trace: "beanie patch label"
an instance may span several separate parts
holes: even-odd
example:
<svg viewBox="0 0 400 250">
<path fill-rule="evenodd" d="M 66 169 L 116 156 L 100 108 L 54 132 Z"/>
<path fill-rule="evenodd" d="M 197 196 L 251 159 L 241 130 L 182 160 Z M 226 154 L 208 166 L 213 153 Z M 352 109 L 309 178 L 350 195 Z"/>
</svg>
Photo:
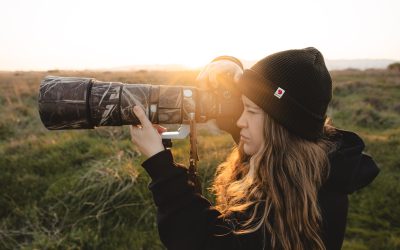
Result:
<svg viewBox="0 0 400 250">
<path fill-rule="evenodd" d="M 279 87 L 278 88 L 275 92 L 274 95 L 280 99 L 283 95 L 285 92 L 285 90 Z"/>
</svg>

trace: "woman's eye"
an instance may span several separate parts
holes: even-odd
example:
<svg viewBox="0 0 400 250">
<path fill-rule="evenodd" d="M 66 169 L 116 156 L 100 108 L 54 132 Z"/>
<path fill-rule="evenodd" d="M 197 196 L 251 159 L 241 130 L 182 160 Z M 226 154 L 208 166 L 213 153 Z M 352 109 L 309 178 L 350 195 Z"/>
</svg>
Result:
<svg viewBox="0 0 400 250">
<path fill-rule="evenodd" d="M 256 114 L 257 112 L 258 111 L 250 108 L 246 107 L 245 106 L 244 110 L 249 113 L 252 114 Z"/>
</svg>

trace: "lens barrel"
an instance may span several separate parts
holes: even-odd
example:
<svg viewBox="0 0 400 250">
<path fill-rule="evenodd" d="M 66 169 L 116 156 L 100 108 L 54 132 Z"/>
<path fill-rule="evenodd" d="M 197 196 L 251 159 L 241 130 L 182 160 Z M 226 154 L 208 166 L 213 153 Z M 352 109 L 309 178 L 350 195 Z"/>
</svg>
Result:
<svg viewBox="0 0 400 250">
<path fill-rule="evenodd" d="M 149 119 L 153 123 L 170 124 L 180 124 L 189 123 L 189 113 L 196 113 L 196 107 L 198 91 L 195 87 L 164 85 L 136 84 L 128 84 L 117 82 L 103 82 L 90 78 L 49 76 L 44 78 L 40 86 L 39 93 L 39 113 L 42 121 L 46 128 L 51 130 L 72 129 L 90 129 L 99 126 L 118 126 L 132 124 L 141 124 L 133 112 L 133 106 L 138 105 L 144 109 Z"/>
</svg>

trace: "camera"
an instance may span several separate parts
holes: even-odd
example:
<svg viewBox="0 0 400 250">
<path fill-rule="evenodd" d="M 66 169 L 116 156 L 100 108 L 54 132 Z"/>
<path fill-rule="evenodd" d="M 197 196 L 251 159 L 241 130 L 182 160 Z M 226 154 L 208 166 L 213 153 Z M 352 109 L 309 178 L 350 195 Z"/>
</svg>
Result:
<svg viewBox="0 0 400 250">
<path fill-rule="evenodd" d="M 90 129 L 100 126 L 138 125 L 140 122 L 133 112 L 133 106 L 138 105 L 144 109 L 150 121 L 155 124 L 188 124 L 191 119 L 199 123 L 205 122 L 210 119 L 230 117 L 241 108 L 240 95 L 236 92 L 234 87 L 230 88 L 226 84 L 212 90 L 203 90 L 193 86 L 138 84 L 130 84 L 118 82 L 103 82 L 92 78 L 74 77 L 46 76 L 41 82 L 38 99 L 40 119 L 48 130 L 79 129 Z"/>
</svg>

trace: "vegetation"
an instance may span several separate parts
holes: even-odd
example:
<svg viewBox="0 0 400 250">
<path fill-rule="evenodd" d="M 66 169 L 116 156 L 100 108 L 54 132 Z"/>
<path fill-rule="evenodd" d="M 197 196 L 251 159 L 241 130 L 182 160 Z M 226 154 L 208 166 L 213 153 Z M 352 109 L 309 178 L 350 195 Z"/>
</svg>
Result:
<svg viewBox="0 0 400 250">
<path fill-rule="evenodd" d="M 0 249 L 164 249 L 158 238 L 154 203 L 147 186 L 150 181 L 140 165 L 144 159 L 130 141 L 128 127 L 103 127 L 92 130 L 66 131 L 48 131 L 41 123 L 37 109 L 37 97 L 39 84 L 45 75 L 76 76 L 94 77 L 99 80 L 135 83 L 174 84 L 194 84 L 197 71 L 169 72 L 151 72 L 147 71 L 125 72 L 115 72 L 65 71 L 53 70 L 49 72 L 0 72 Z M 334 96 L 328 111 L 337 127 L 357 132 L 366 142 L 365 152 L 373 156 L 381 169 L 381 173 L 371 185 L 351 195 L 349 216 L 344 249 L 400 249 L 400 243 L 400 142 L 400 73 L 394 71 L 376 70 L 350 70 L 332 72 L 334 83 Z M 207 192 L 217 165 L 222 162 L 235 144 L 228 134 L 215 135 L 207 131 L 200 131 L 199 142 L 199 169 L 205 194 L 210 200 L 215 198 Z M 173 153 L 177 162 L 188 163 L 189 149 L 188 140 L 174 141 Z"/>
<path fill-rule="evenodd" d="M 388 66 L 388 70 L 390 70 L 400 72 L 400 63 L 398 62 L 394 63 L 393 63 L 389 65 Z"/>
</svg>

